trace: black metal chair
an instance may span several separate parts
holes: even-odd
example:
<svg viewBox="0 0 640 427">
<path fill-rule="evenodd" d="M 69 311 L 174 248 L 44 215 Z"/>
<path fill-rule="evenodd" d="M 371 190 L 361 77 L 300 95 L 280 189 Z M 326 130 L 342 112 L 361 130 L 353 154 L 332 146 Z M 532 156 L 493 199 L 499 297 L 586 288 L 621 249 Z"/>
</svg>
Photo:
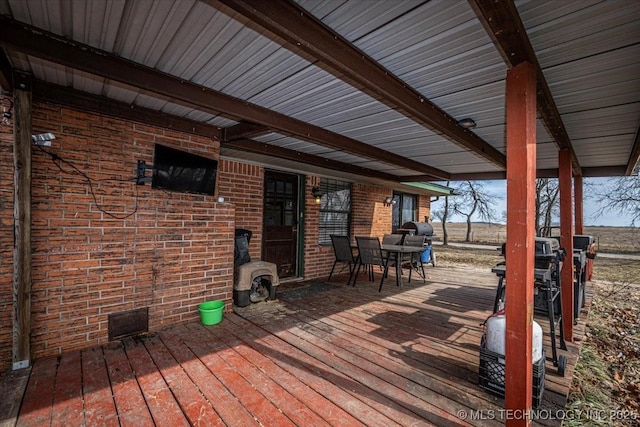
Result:
<svg viewBox="0 0 640 427">
<path fill-rule="evenodd" d="M 361 267 L 364 266 L 368 267 L 369 277 L 369 281 L 374 281 L 375 277 L 373 269 L 374 266 L 380 266 L 383 270 L 382 277 L 380 282 L 379 291 L 380 292 L 382 288 L 383 282 L 388 272 L 388 257 L 384 257 L 380 242 L 379 237 L 362 237 L 356 236 L 356 239 L 359 253 L 358 260 L 358 266 L 354 275 L 353 286 L 354 286 Z"/>
<path fill-rule="evenodd" d="M 421 275 L 425 284 L 426 282 L 426 275 L 423 263 L 421 259 L 421 253 L 409 253 L 404 255 L 401 262 L 401 267 L 408 264 L 409 272 L 409 282 L 411 282 L 412 271 L 415 269 L 417 273 Z M 419 247 L 423 247 L 425 240 L 425 236 L 419 235 L 406 235 L 403 241 L 403 245 L 408 246 Z"/>
<path fill-rule="evenodd" d="M 385 234 L 383 235 L 382 244 L 385 245 L 401 245 L 403 240 L 404 235 L 402 234 Z"/>
<path fill-rule="evenodd" d="M 404 236 L 403 234 L 384 234 L 382 240 L 382 245 L 401 245 L 403 240 Z M 395 258 L 391 257 L 390 257 L 388 261 L 389 268 L 395 266 Z"/>
<path fill-rule="evenodd" d="M 349 268 L 349 279 L 347 283 L 349 285 L 355 269 L 356 260 L 352 251 L 349 237 L 340 235 L 330 235 L 334 252 L 335 258 L 328 280 L 330 281 L 337 263 L 345 263 L 345 266 Z"/>
</svg>

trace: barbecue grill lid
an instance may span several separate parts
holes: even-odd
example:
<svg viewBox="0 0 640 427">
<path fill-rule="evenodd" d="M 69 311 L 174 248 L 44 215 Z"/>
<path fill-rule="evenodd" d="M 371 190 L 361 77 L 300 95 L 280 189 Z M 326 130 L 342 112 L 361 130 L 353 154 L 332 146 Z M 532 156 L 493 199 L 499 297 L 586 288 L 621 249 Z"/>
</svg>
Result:
<svg viewBox="0 0 640 427">
<path fill-rule="evenodd" d="M 545 255 L 552 255 L 559 250 L 559 241 L 554 238 L 549 238 L 535 237 L 535 252 L 536 256 Z"/>
<path fill-rule="evenodd" d="M 413 221 L 411 222 L 407 222 L 402 225 L 401 230 L 412 231 L 417 235 L 428 236 L 433 236 L 433 229 L 432 225 L 426 222 L 421 222 Z"/>
</svg>

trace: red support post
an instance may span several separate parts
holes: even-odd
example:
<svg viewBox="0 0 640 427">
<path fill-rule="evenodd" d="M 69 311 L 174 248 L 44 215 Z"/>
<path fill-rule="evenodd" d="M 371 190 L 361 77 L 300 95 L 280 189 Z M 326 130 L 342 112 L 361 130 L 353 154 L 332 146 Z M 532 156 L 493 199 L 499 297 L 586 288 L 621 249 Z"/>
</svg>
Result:
<svg viewBox="0 0 640 427">
<path fill-rule="evenodd" d="M 573 253 L 573 213 L 572 172 L 570 150 L 561 150 L 559 153 L 559 179 L 560 201 L 560 246 L 566 250 L 566 257 L 564 261 L 561 274 L 562 294 L 562 324 L 565 341 L 573 342 L 574 296 L 574 287 L 573 282 L 574 278 Z"/>
<path fill-rule="evenodd" d="M 584 204 L 583 191 L 583 176 L 575 176 L 574 179 L 575 205 L 575 234 L 581 235 L 584 234 L 584 213 L 583 208 Z"/>
<path fill-rule="evenodd" d="M 506 83 L 507 153 L 507 203 L 506 284 L 505 403 L 507 413 L 521 416 L 506 417 L 506 426 L 530 426 L 530 419 L 522 414 L 529 414 L 532 403 L 532 339 L 535 233 L 536 128 L 536 67 L 526 61 L 508 70 Z"/>
</svg>

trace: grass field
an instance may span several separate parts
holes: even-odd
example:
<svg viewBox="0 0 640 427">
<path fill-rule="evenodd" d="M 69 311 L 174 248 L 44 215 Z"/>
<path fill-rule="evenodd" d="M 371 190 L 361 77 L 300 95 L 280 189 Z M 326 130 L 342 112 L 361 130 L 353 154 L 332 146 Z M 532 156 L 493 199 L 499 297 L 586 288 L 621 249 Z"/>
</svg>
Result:
<svg viewBox="0 0 640 427">
<path fill-rule="evenodd" d="M 584 228 L 584 234 L 594 236 L 597 246 L 597 250 L 604 252 L 617 253 L 640 253 L 640 227 L 622 227 L 590 226 Z M 475 243 L 500 244 L 504 243 L 506 239 L 506 226 L 498 224 L 476 223 L 472 223 L 471 234 L 471 241 Z M 466 235 L 467 227 L 466 223 L 446 223 L 447 230 L 450 241 L 455 242 L 464 242 Z M 434 221 L 433 226 L 436 237 L 442 240 L 443 232 L 442 223 Z"/>
</svg>

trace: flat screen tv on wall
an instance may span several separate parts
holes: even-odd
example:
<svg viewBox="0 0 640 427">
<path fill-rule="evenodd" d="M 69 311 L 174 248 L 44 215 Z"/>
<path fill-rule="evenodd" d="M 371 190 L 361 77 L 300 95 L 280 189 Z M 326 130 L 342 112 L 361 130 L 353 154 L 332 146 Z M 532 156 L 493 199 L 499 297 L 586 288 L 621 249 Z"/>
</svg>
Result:
<svg viewBox="0 0 640 427">
<path fill-rule="evenodd" d="M 216 177 L 218 161 L 183 151 L 156 144 L 154 154 L 152 182 L 152 188 L 156 188 L 182 192 L 211 195 L 215 192 Z"/>
</svg>

